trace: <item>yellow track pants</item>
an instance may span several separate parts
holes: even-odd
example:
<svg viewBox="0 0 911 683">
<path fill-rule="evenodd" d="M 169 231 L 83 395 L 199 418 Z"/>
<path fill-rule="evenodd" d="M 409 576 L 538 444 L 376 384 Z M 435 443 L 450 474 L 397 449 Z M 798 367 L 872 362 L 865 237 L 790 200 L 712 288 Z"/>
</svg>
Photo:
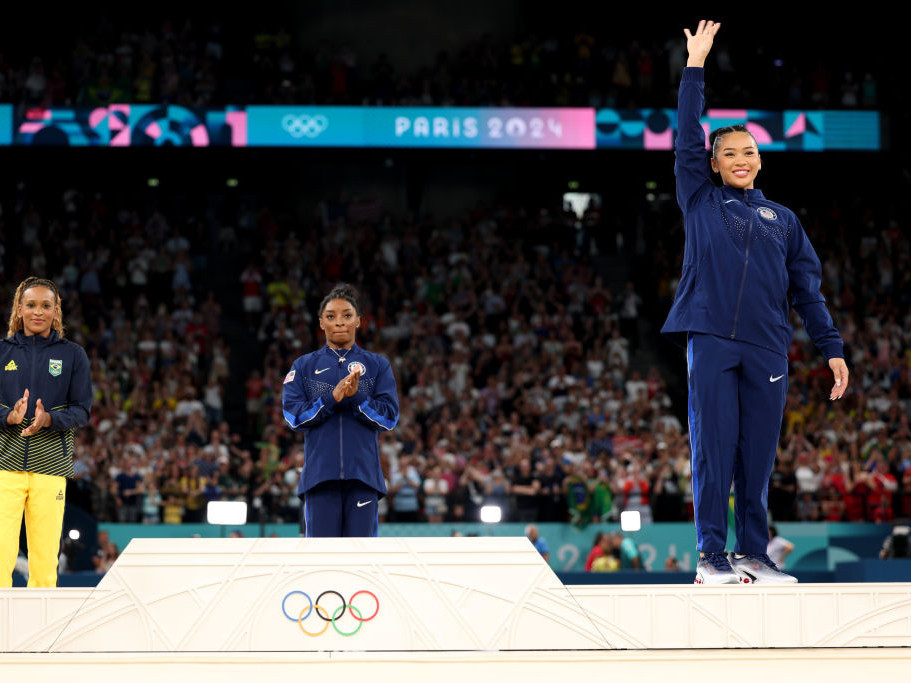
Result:
<svg viewBox="0 0 911 683">
<path fill-rule="evenodd" d="M 12 586 L 12 574 L 18 554 L 21 524 L 24 512 L 28 549 L 29 577 L 28 587 L 55 587 L 57 583 L 57 571 L 65 504 L 66 478 L 29 472 L 0 470 L 0 588 Z"/>
</svg>

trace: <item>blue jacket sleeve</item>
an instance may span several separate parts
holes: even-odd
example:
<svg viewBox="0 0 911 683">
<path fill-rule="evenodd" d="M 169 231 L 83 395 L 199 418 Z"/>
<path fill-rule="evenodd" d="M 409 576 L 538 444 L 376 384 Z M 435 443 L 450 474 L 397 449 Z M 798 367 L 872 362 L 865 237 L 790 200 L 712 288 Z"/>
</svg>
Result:
<svg viewBox="0 0 911 683">
<path fill-rule="evenodd" d="M 801 224 L 795 217 L 795 223 L 792 228 L 789 238 L 787 264 L 789 279 L 789 291 L 792 305 L 800 316 L 807 332 L 827 360 L 835 357 L 844 358 L 843 343 L 827 309 L 825 299 L 820 290 L 821 282 L 821 264 Z"/>
<path fill-rule="evenodd" d="M 81 346 L 74 344 L 73 369 L 67 393 L 67 402 L 65 407 L 58 408 L 45 406 L 53 419 L 49 429 L 55 431 L 62 431 L 78 428 L 87 424 L 90 416 L 93 393 L 90 372 L 90 364 L 85 351 Z"/>
<path fill-rule="evenodd" d="M 292 367 L 295 377 L 283 384 L 282 399 L 283 416 L 289 427 L 295 431 L 300 431 L 318 426 L 327 420 L 335 411 L 338 405 L 331 392 L 315 398 L 311 398 L 306 388 L 305 375 L 303 364 L 296 361 Z"/>
<path fill-rule="evenodd" d="M 379 358 L 382 366 L 378 373 L 373 395 L 354 407 L 353 411 L 356 418 L 372 427 L 378 431 L 390 431 L 396 426 L 399 416 L 399 407 L 396 383 L 390 364 L 385 358 Z"/>
<path fill-rule="evenodd" d="M 700 121 L 705 106 L 704 89 L 704 69 L 699 67 L 685 67 L 681 80 L 678 99 L 678 127 L 675 145 L 675 167 L 677 198 L 678 204 L 683 211 L 687 211 L 691 201 L 703 186 L 711 186 L 711 169 L 707 157 L 705 132 Z"/>
</svg>

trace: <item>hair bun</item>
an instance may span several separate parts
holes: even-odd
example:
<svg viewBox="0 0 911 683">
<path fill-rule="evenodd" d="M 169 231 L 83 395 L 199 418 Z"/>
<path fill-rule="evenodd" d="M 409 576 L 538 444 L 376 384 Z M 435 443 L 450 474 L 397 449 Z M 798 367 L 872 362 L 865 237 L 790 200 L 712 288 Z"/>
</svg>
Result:
<svg viewBox="0 0 911 683">
<path fill-rule="evenodd" d="M 319 315 L 321 318 L 327 304 L 334 299 L 341 299 L 349 302 L 354 308 L 357 314 L 360 314 L 360 306 L 358 300 L 358 293 L 356 288 L 347 283 L 339 283 L 330 291 L 322 301 L 319 308 Z"/>
<path fill-rule="evenodd" d="M 358 293 L 355 287 L 347 283 L 339 283 L 331 290 L 328 296 L 332 298 L 357 299 Z"/>
</svg>

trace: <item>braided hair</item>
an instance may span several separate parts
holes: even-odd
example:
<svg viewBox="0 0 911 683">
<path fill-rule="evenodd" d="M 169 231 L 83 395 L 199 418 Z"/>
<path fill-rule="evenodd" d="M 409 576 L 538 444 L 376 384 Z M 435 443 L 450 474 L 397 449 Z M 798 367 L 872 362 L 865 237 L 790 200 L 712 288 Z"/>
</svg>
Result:
<svg viewBox="0 0 911 683">
<path fill-rule="evenodd" d="M 16 332 L 24 328 L 23 320 L 18 311 L 21 304 L 24 293 L 34 287 L 46 287 L 54 293 L 56 310 L 51 325 L 61 338 L 65 335 L 62 320 L 62 303 L 58 288 L 52 280 L 32 276 L 27 278 L 20 283 L 15 292 L 8 327 L 8 337 L 14 336 Z"/>
<path fill-rule="evenodd" d="M 709 136 L 709 142 L 711 149 L 710 158 L 716 159 L 718 148 L 724 136 L 730 133 L 741 132 L 749 134 L 753 140 L 758 150 L 758 145 L 752 133 L 741 123 L 736 125 L 728 126 L 719 128 L 712 131 Z"/>
</svg>

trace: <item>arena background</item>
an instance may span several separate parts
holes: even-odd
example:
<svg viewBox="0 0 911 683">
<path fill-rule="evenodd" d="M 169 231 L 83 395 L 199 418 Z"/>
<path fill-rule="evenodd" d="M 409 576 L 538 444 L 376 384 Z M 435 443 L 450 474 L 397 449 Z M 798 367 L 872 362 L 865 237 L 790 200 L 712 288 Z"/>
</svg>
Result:
<svg viewBox="0 0 911 683">
<path fill-rule="evenodd" d="M 97 527 L 109 529 L 123 548 L 118 523 L 127 521 L 116 478 L 135 460 L 142 475 L 163 486 L 177 431 L 198 434 L 200 452 L 213 441 L 209 429 L 226 422 L 230 471 L 260 522 L 293 534 L 292 475 L 270 492 L 267 477 L 294 471 L 299 444 L 274 421 L 276 394 L 268 385 L 294 356 L 316 346 L 312 321 L 294 319 L 292 308 L 310 312 L 336 279 L 353 280 L 366 295 L 369 315 L 400 326 L 406 306 L 419 312 L 409 325 L 435 307 L 414 287 L 421 266 L 400 247 L 409 234 L 422 246 L 417 258 L 441 259 L 451 250 L 467 254 L 474 277 L 491 285 L 502 276 L 477 240 L 492 235 L 503 255 L 519 242 L 527 258 L 548 250 L 539 262 L 530 260 L 527 280 L 540 286 L 550 315 L 564 303 L 553 282 L 580 263 L 612 293 L 614 313 L 629 281 L 642 299 L 637 320 L 620 331 L 639 339 L 620 375 L 654 373 L 669 402 L 650 417 L 673 416 L 686 428 L 682 354 L 656 335 L 668 304 L 668 276 L 679 268 L 681 236 L 671 152 L 611 150 L 298 149 L 29 147 L 3 146 L 0 187 L 3 298 L 8 302 L 16 282 L 44 263 L 48 275 L 72 274 L 64 309 L 74 337 L 89 346 L 107 369 L 97 376 L 96 420 L 82 441 L 82 474 L 68 490 L 70 526 L 84 528 L 82 540 L 70 549 L 72 569 L 93 572 Z M 824 63 L 831 79 L 829 109 L 842 110 L 845 73 L 874 76 L 882 146 L 879 152 L 764 152 L 760 185 L 766 195 L 798 210 L 821 256 L 831 255 L 837 284 L 853 278 L 855 298 L 842 317 L 855 319 L 851 396 L 827 418 L 807 414 L 795 423 L 816 425 L 807 447 L 784 435 L 781 452 L 827 464 L 822 435 L 844 418 L 869 448 L 841 449 L 864 472 L 875 467 L 870 454 L 879 451 L 898 486 L 884 513 L 859 503 L 870 539 L 848 559 L 874 556 L 894 520 L 909 514 L 909 288 L 906 76 L 897 66 L 901 48 L 890 20 L 774 13 L 766 6 L 767 17 L 717 13 L 735 70 L 729 74 L 710 64 L 708 82 L 724 84 L 747 101 L 734 100 L 714 85 L 709 106 L 785 110 L 795 73 L 809 111 L 813 69 Z M 656 16 L 594 4 L 374 2 L 287 3 L 226 12 L 224 6 L 190 9 L 201 54 L 215 24 L 224 55 L 216 70 L 210 105 L 298 104 L 305 91 L 313 104 L 384 106 L 394 99 L 374 68 L 383 53 L 397 76 L 432 72 L 442 49 L 454 57 L 481 44 L 496 55 L 492 94 L 464 96 L 472 106 L 522 106 L 588 106 L 602 79 L 594 70 L 623 52 L 653 55 L 654 86 L 599 90 L 600 99 L 623 108 L 673 107 L 674 78 L 661 79 L 659 60 L 667 61 L 666 45 L 699 17 L 678 12 Z M 76 8 L 56 8 L 39 18 L 32 9 L 10 8 L 2 29 L 3 98 L 19 112 L 36 105 L 15 73 L 29 73 L 33 57 L 69 66 L 80 35 L 89 55 L 115 54 L 123 31 L 148 32 L 164 43 L 163 19 L 184 27 L 184 8 L 159 4 L 148 11 L 98 16 Z M 285 302 L 288 337 L 282 323 L 244 314 L 241 277 L 251 258 L 262 265 L 264 247 L 281 254 L 293 234 L 309 259 L 331 259 L 335 266 L 303 269 L 295 307 Z M 523 65 L 510 65 L 510 46 L 518 36 L 532 45 L 552 35 L 561 55 L 571 54 L 591 35 L 595 57 L 585 64 L 569 58 L 555 72 L 577 84 L 520 94 L 496 86 L 524 82 Z M 477 437 L 464 451 L 430 442 L 439 411 L 403 413 L 403 423 L 390 447 L 390 479 L 401 451 L 416 448 L 421 476 L 453 454 L 455 471 L 491 440 Z M 361 335 L 366 345 L 398 355 L 403 406 L 420 379 L 423 359 L 451 364 L 451 340 L 445 333 L 425 352 L 425 336 L 383 337 L 379 325 Z M 229 371 L 218 375 L 223 413 L 192 428 L 177 412 L 178 390 L 192 385 L 195 399 L 203 400 L 219 345 Z M 538 367 L 549 380 L 585 361 L 591 348 L 573 349 L 572 341 L 608 341 L 585 325 L 597 317 L 586 294 L 554 364 Z M 130 266 L 141 246 L 158 250 L 170 236 L 187 240 L 186 259 L 168 249 L 160 280 L 133 283 Z M 564 524 L 552 537 L 583 533 L 582 550 L 599 528 L 615 528 L 615 513 L 572 527 L 565 500 L 555 505 L 561 520 L 519 514 L 513 499 L 511 520 Z M 822 400 L 818 355 L 799 352 L 793 410 Z M 150 376 L 125 358 L 134 354 L 129 334 L 104 336 L 116 319 L 147 326 L 152 336 Z M 341 92 L 333 84 L 305 86 L 308 69 L 318 76 L 321 52 L 358 63 Z M 578 225 L 560 211 L 567 191 L 600 194 L 601 210 Z M 170 377 L 170 410 L 134 408 L 171 364 L 182 369 Z M 647 465 L 659 442 L 651 424 L 635 426 L 644 450 L 622 460 Z M 692 538 L 682 475 L 676 515 L 680 554 Z M 338 258 L 331 244 L 343 223 L 358 243 L 359 258 Z M 411 531 L 436 535 L 458 529 L 477 531 L 468 515 Z M 273 38 L 284 30 L 296 63 L 288 78 L 275 76 L 283 53 Z M 142 296 L 166 308 L 165 325 L 127 306 Z M 261 405 L 249 412 L 250 379 L 256 371 L 268 379 Z M 531 418 L 525 428 L 549 432 L 546 444 L 526 448 L 536 461 L 560 431 Z M 82 280 L 102 248 L 110 254 L 99 273 L 99 291 Z M 170 226 L 158 245 L 145 232 L 157 211 Z M 788 534 L 828 540 L 827 531 L 808 522 Z M 175 97 L 195 107 L 200 88 L 181 83 Z M 499 331 L 495 314 L 472 325 L 472 335 Z M 196 318 L 217 321 L 217 332 L 208 328 L 181 335 Z M 261 457 L 268 463 L 245 479 L 236 469 Z M 422 104 L 419 77 L 412 77 L 409 105 Z M 496 461 L 507 474 L 518 467 L 516 452 Z M 826 497 L 819 487 L 809 496 L 821 518 Z M 191 286 L 173 289 L 173 274 L 184 269 Z M 835 570 L 836 554 L 805 568 Z M 185 525 L 158 527 L 164 535 L 195 532 Z M 888 290 L 880 287 L 883 264 L 895 272 Z M 603 465 L 590 450 L 595 431 L 583 435 L 588 458 Z M 487 357 L 475 347 L 468 359 L 475 369 Z M 565 331 L 555 325 L 541 336 L 560 340 Z M 514 219 L 547 209 L 547 220 Z M 470 86 L 486 84 L 475 63 Z M 127 312 L 112 316 L 115 297 L 123 300 Z M 292 341 L 302 330 L 310 335 L 299 350 Z M 886 359 L 877 358 L 882 337 L 888 336 Z M 803 515 L 795 500 L 786 524 Z M 436 301 L 437 316 L 448 312 L 447 303 Z M 173 358 L 162 362 L 162 338 Z M 185 300 L 192 313 L 174 317 Z M 494 410 L 489 423 L 510 419 Z M 296 90 L 284 93 L 282 82 L 291 79 Z M 399 251 L 387 260 L 382 245 Z M 622 488 L 620 473 L 606 477 Z M 430 384 L 447 379 L 426 373 Z"/>
</svg>

